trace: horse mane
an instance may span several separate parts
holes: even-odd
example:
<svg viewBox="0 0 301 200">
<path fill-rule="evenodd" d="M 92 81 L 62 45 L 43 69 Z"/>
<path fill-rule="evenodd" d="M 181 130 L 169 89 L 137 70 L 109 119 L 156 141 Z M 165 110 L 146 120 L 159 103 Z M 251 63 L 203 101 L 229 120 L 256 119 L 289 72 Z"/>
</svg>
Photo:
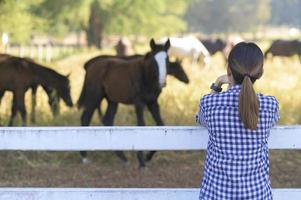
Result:
<svg viewBox="0 0 301 200">
<path fill-rule="evenodd" d="M 46 76 L 50 76 L 58 80 L 65 80 L 66 78 L 66 77 L 60 74 L 54 70 L 50 68 L 35 62 L 31 59 L 25 58 L 23 60 L 23 64 L 25 64 L 29 67 L 31 68 L 33 72 L 39 75 Z M 24 62 L 25 60 L 25 63 Z"/>
</svg>

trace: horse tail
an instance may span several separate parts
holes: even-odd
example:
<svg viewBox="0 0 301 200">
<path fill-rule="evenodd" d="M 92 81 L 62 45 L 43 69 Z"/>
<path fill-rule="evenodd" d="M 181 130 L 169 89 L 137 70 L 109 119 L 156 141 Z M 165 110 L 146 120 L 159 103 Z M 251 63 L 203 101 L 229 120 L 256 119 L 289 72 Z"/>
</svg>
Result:
<svg viewBox="0 0 301 200">
<path fill-rule="evenodd" d="M 100 102 L 103 96 L 103 87 L 102 89 L 101 82 L 102 78 L 98 76 L 96 78 L 93 73 L 94 72 L 87 71 L 86 73 L 84 82 L 80 96 L 77 102 L 77 107 L 80 108 L 90 106 L 94 107 L 98 105 Z"/>
</svg>

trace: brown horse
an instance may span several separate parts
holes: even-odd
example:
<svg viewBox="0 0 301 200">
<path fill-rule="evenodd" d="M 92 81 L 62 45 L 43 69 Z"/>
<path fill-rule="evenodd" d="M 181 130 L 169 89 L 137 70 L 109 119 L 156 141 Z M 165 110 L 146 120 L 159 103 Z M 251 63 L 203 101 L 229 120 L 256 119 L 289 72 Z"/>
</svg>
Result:
<svg viewBox="0 0 301 200">
<path fill-rule="evenodd" d="M 219 38 L 217 39 L 200 39 L 200 40 L 207 49 L 209 51 L 210 55 L 214 55 L 216 53 L 220 51 L 222 54 L 225 47 L 226 47 L 227 43 Z"/>
<path fill-rule="evenodd" d="M 169 75 L 173 76 L 182 82 L 186 83 L 187 85 L 189 82 L 189 81 L 188 77 L 183 68 L 180 60 L 177 59 L 175 62 L 168 62 L 167 69 L 167 75 Z M 97 64 L 97 62 L 101 62 L 105 60 L 106 59 L 113 59 L 132 60 L 138 58 L 143 58 L 144 56 L 145 55 L 136 54 L 135 55 L 125 56 L 119 56 L 107 55 L 103 55 L 97 56 L 91 59 L 84 64 L 84 69 L 87 70 L 87 68 Z"/>
<path fill-rule="evenodd" d="M 48 102 L 52 112 L 53 116 L 57 116 L 57 115 L 59 111 L 59 98 L 55 89 L 51 88 L 50 87 L 41 85 L 43 89 L 46 93 L 48 97 Z M 31 103 L 31 115 L 30 119 L 32 123 L 35 123 L 36 119 L 36 96 L 37 89 L 39 85 L 35 83 L 29 88 L 32 90 Z M 11 55 L 5 54 L 0 54 L 0 62 L 12 57 Z M 33 62 L 35 62 L 30 58 L 23 58 Z M 3 95 L 1 96 L 0 97 L 0 104 L 4 93 L 0 93 Z"/>
<path fill-rule="evenodd" d="M 187 84 L 189 83 L 189 81 L 188 77 L 183 68 L 180 60 L 177 59 L 175 62 L 169 62 L 167 66 L 167 75 L 170 75 L 174 77 L 180 81 L 183 82 Z M 127 56 L 119 56 L 107 55 L 103 55 L 97 56 L 91 59 L 85 63 L 84 68 L 86 71 L 88 67 L 93 66 L 95 62 L 104 61 L 104 60 L 110 58 L 108 59 L 116 58 L 125 60 L 129 60 L 137 58 L 141 58 L 145 56 L 144 55 L 136 54 L 135 55 Z M 100 107 L 98 107 L 98 113 L 101 120 L 102 120 L 102 113 L 100 109 Z"/>
<path fill-rule="evenodd" d="M 45 86 L 43 86 L 41 85 L 43 89 L 46 93 L 48 97 L 48 103 L 50 107 L 52 113 L 54 117 L 58 115 L 59 111 L 59 99 L 60 99 L 55 89 Z M 38 84 L 34 84 L 29 88 L 27 88 L 32 90 L 31 103 L 31 110 L 30 121 L 33 123 L 37 122 L 36 121 L 36 98 L 37 89 L 39 85 Z M 3 93 L 0 93 L 2 96 L 0 96 L 0 104 L 4 94 L 5 90 Z"/>
<path fill-rule="evenodd" d="M 286 40 L 274 40 L 269 49 L 264 53 L 266 59 L 269 53 L 270 54 L 273 56 L 278 56 L 289 57 L 294 55 L 298 55 L 301 63 L 301 41 L 297 40 L 290 40 L 292 41 Z"/>
<path fill-rule="evenodd" d="M 12 56 L 5 57 L 0 57 L 0 97 L 2 97 L 5 91 L 13 91 L 13 98 L 12 111 L 9 123 L 9 126 L 12 126 L 15 117 L 18 111 L 20 112 L 22 119 L 22 124 L 26 126 L 26 111 L 24 103 L 24 96 L 26 91 L 30 88 L 36 88 L 37 85 L 42 85 L 42 87 L 49 89 L 50 94 L 52 88 L 57 91 L 58 96 L 62 98 L 67 105 L 71 107 L 73 105 L 72 100 L 70 94 L 70 89 L 69 82 L 68 78 L 64 76 L 59 74 L 53 70 L 36 63 L 29 59 Z"/>
<path fill-rule="evenodd" d="M 161 118 L 159 106 L 157 99 L 166 83 L 166 79 L 168 60 L 167 50 L 169 49 L 170 45 L 169 39 L 164 45 L 156 45 L 153 39 L 150 42 L 151 51 L 143 57 L 139 57 L 134 59 L 126 60 L 115 58 L 106 58 L 108 59 L 93 62 L 93 65 L 86 68 L 86 73 L 83 88 L 78 103 L 79 108 L 83 107 L 84 109 L 81 119 L 81 126 L 88 126 L 94 111 L 105 97 L 108 103 L 107 109 L 102 121 L 105 126 L 112 126 L 114 122 L 114 118 L 118 107 L 118 103 L 133 104 L 135 107 L 137 118 L 138 126 L 144 126 L 145 124 L 143 113 L 144 107 L 147 106 L 152 115 L 155 120 L 157 125 L 164 125 L 164 124 Z M 145 167 L 143 152 L 142 151 L 138 151 L 137 155 L 140 167 Z M 117 152 L 117 154 L 125 163 L 127 160 L 125 156 L 122 152 Z M 81 152 L 83 159 L 86 159 L 86 152 Z"/>
</svg>

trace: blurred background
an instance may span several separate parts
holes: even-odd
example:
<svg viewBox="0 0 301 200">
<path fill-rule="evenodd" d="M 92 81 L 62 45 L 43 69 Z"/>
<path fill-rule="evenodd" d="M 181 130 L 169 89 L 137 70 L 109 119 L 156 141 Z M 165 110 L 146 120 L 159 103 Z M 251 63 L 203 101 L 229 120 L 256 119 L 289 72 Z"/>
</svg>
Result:
<svg viewBox="0 0 301 200">
<path fill-rule="evenodd" d="M 195 37 L 206 46 L 206 42 L 221 40 L 225 46 L 214 53 L 207 47 L 210 54 L 210 62 L 192 62 L 189 57 L 182 59 L 182 65 L 190 80 L 188 85 L 168 76 L 167 84 L 159 98 L 162 117 L 166 125 L 196 125 L 194 120 L 200 98 L 210 91 L 209 87 L 216 77 L 225 73 L 227 50 L 239 41 L 252 41 L 257 43 L 265 53 L 275 40 L 301 41 L 301 0 L 134 0 L 0 0 L 0 52 L 21 57 L 28 57 L 64 75 L 70 74 L 71 95 L 74 103 L 78 99 L 83 83 L 85 72 L 83 68 L 84 63 L 95 56 L 105 54 L 116 55 L 120 44 L 125 48 L 124 55 L 144 54 L 150 50 L 149 42 L 152 37 L 157 41 L 165 37 Z M 57 186 L 102 187 L 198 187 L 202 172 L 204 152 L 159 152 L 146 170 L 138 171 L 134 153 L 127 153 L 133 162 L 125 168 L 111 152 L 94 152 L 90 154 L 92 162 L 88 165 L 81 164 L 78 153 L 64 152 L 57 153 L 49 152 L 0 152 L 0 186 Z M 296 50 L 297 54 L 290 56 L 266 56 L 264 76 L 255 84 L 256 91 L 275 96 L 280 104 L 280 125 L 293 125 L 301 123 L 301 60 L 298 55 L 301 51 L 301 45 Z M 271 177 L 273 187 L 301 187 L 301 151 L 275 151 L 271 152 Z M 29 117 L 27 122 L 28 126 L 79 126 L 81 113 L 76 107 L 69 108 L 62 101 L 59 105 L 59 114 L 54 117 L 48 104 L 48 96 L 38 87 L 36 106 L 36 121 L 32 122 Z M 136 118 L 133 106 L 121 105 L 115 119 L 115 125 L 136 125 Z M 12 96 L 11 92 L 6 92 L 1 101 L 0 112 L 0 125 L 7 126 L 11 112 Z M 28 115 L 32 106 L 31 91 L 27 91 L 25 99 Z M 145 111 L 146 125 L 155 125 L 149 112 Z M 100 126 L 99 117 L 95 114 L 92 121 L 92 125 Z M 21 119 L 18 115 L 15 125 L 21 125 Z M 102 106 L 102 111 L 107 107 L 105 101 Z"/>
</svg>

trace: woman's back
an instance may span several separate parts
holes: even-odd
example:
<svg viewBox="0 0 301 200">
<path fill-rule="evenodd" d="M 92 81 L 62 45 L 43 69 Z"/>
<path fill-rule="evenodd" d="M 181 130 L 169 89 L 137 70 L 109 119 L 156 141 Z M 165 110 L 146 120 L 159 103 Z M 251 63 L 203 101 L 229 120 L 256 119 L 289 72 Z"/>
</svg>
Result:
<svg viewBox="0 0 301 200">
<path fill-rule="evenodd" d="M 198 122 L 208 128 L 209 138 L 203 178 L 200 195 L 200 199 L 205 200 L 272 200 L 272 195 L 269 174 L 268 139 L 271 128 L 274 126 L 278 119 L 278 101 L 273 97 L 255 93 L 253 83 L 263 75 L 263 64 L 264 60 L 262 51 L 256 44 L 241 42 L 234 47 L 231 51 L 228 58 L 227 74 L 219 77 L 211 87 L 213 94 L 205 95 L 201 100 L 198 116 Z M 220 93 L 222 84 L 229 84 L 229 89 L 225 92 Z"/>
<path fill-rule="evenodd" d="M 266 96 L 259 94 L 258 97 L 260 103 L 258 128 L 255 130 L 246 129 L 239 116 L 238 103 L 240 89 L 240 85 L 234 85 L 228 91 L 218 94 L 210 94 L 203 97 L 200 105 L 199 122 L 208 127 L 209 136 L 209 140 L 203 181 L 201 191 L 201 196 L 205 199 L 271 199 L 271 190 L 268 175 L 269 171 L 268 152 L 268 148 L 267 143 L 270 130 L 277 120 L 278 116 L 277 111 L 278 107 L 278 103 L 274 97 L 270 96 Z"/>
</svg>

